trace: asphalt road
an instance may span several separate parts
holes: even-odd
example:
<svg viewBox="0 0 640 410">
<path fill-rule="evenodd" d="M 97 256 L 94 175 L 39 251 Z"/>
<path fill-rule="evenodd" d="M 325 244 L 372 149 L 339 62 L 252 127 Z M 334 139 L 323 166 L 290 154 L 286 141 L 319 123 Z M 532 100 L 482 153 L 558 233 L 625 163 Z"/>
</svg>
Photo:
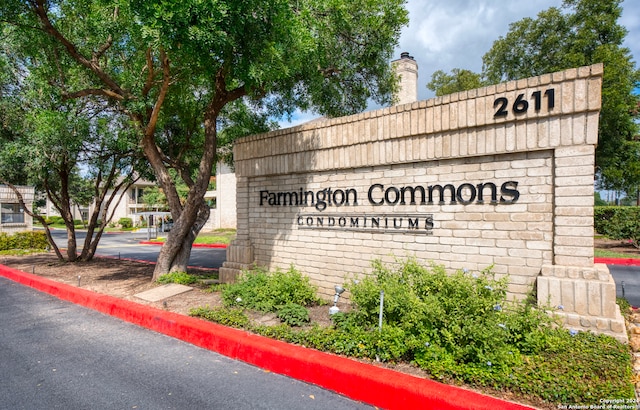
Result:
<svg viewBox="0 0 640 410">
<path fill-rule="evenodd" d="M 97 250 L 98 255 L 150 261 L 155 262 L 161 246 L 153 245 L 140 245 L 140 241 L 147 240 L 146 233 L 127 233 L 107 234 L 103 236 Z M 626 298 L 632 306 L 640 307 L 640 266 L 608 265 L 616 285 L 617 296 Z M 189 265 L 210 268 L 217 268 L 221 267 L 226 258 L 226 250 L 213 248 L 193 248 Z M 65 246 L 66 232 L 59 230 L 53 232 L 55 240 L 61 246 Z M 84 232 L 78 232 L 78 241 L 84 240 Z"/>
<path fill-rule="evenodd" d="M 640 307 L 640 266 L 607 265 L 616 283 L 616 293 L 618 297 L 625 297 L 632 306 Z"/>
<path fill-rule="evenodd" d="M 0 277 L 0 360 L 1 366 L 0 409 L 110 409 L 198 409 L 365 409 L 370 407 L 317 387 L 283 376 L 271 373 L 215 353 L 55 298 Z"/>
<path fill-rule="evenodd" d="M 128 233 L 109 233 L 102 236 L 97 248 L 96 254 L 99 256 L 106 256 L 119 258 L 134 259 L 155 262 L 159 253 L 161 246 L 157 245 L 141 245 L 140 242 L 147 239 L 146 232 L 136 233 L 126 232 Z M 189 265 L 193 266 L 211 268 L 220 268 L 226 259 L 226 249 L 216 248 L 203 248 L 193 247 Z M 66 231 L 60 230 L 53 230 L 52 234 L 58 246 L 66 247 Z M 78 247 L 81 248 L 86 234 L 85 232 L 77 232 L 77 237 Z"/>
</svg>

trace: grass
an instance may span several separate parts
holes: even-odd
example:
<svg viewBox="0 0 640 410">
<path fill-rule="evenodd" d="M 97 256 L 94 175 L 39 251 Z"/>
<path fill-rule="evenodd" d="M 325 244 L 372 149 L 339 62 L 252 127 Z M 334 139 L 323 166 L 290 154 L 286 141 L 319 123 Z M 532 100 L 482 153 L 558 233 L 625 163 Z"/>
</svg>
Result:
<svg viewBox="0 0 640 410">
<path fill-rule="evenodd" d="M 218 279 L 218 273 L 206 274 L 192 274 L 185 272 L 174 272 L 167 274 L 163 275 L 156 281 L 161 284 L 166 284 L 173 283 L 185 285 L 193 285 L 199 282 L 210 280 L 214 280 Z"/>
<path fill-rule="evenodd" d="M 236 234 L 236 229 L 219 229 L 212 232 L 202 233 L 197 237 L 194 243 L 203 244 L 228 244 L 235 238 Z"/>
<path fill-rule="evenodd" d="M 601 249 L 595 248 L 594 251 L 594 255 L 595 257 L 604 258 L 623 258 L 636 259 L 640 259 L 640 255 L 631 254 L 627 253 L 621 253 L 609 251 Z"/>
<path fill-rule="evenodd" d="M 218 229 L 211 232 L 200 233 L 194 242 L 194 244 L 230 244 L 233 239 L 234 241 L 236 234 L 236 229 Z M 158 237 L 155 241 L 163 242 L 167 239 L 164 237 Z"/>
<path fill-rule="evenodd" d="M 9 250 L 2 250 L 0 251 L 0 255 L 11 256 L 20 256 L 36 254 L 43 253 L 47 251 L 43 249 L 11 249 Z"/>
</svg>

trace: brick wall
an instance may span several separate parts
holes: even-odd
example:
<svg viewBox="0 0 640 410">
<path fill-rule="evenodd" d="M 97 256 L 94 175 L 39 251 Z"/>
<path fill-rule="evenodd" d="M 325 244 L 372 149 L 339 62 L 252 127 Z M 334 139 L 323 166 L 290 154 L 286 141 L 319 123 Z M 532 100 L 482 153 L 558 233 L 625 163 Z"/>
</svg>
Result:
<svg viewBox="0 0 640 410">
<path fill-rule="evenodd" d="M 540 305 L 559 305 L 568 325 L 620 335 L 621 318 L 615 304 L 615 288 L 606 267 L 593 265 L 593 200 L 594 158 L 601 94 L 602 64 L 512 82 L 347 117 L 316 121 L 294 128 L 248 137 L 236 143 L 238 238 L 230 248 L 220 276 L 226 281 L 256 263 L 271 268 L 286 268 L 292 264 L 309 276 L 327 297 L 349 276 L 366 274 L 374 258 L 392 262 L 395 257 L 412 256 L 426 262 L 433 261 L 451 270 L 461 269 L 478 270 L 493 265 L 497 275 L 509 275 L 510 295 L 521 298 L 537 285 Z M 451 185 L 455 193 L 442 201 L 398 200 L 399 193 L 438 186 Z M 372 218 L 396 224 L 403 217 L 404 229 L 371 229 Z M 313 196 L 322 191 L 336 202 L 321 209 L 310 203 Z M 481 188 L 485 183 L 496 187 L 497 193 Z M 408 219 L 414 222 L 413 229 L 408 229 Z"/>
</svg>

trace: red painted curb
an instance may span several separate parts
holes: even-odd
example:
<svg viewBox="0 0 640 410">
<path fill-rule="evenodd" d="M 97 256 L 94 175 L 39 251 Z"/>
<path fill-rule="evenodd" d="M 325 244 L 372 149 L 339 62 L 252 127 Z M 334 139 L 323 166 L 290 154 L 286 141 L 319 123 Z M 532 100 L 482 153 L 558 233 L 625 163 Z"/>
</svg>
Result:
<svg viewBox="0 0 640 410">
<path fill-rule="evenodd" d="M 532 409 L 526 406 L 483 395 L 475 392 L 359 362 L 353 360 L 282 342 L 191 317 L 173 313 L 79 288 L 0 265 L 0 275 L 19 283 L 50 294 L 61 299 L 75 303 L 187 342 L 280 374 L 285 375 L 332 390 L 358 401 L 389 409 L 472 409 L 483 410 Z"/>
<path fill-rule="evenodd" d="M 229 246 L 226 244 L 197 244 L 193 243 L 191 247 L 200 248 L 226 248 Z M 139 244 L 146 245 L 164 245 L 164 242 L 156 241 L 140 241 Z"/>
<path fill-rule="evenodd" d="M 640 266 L 640 259 L 628 258 L 602 258 L 596 257 L 594 259 L 594 263 L 600 263 L 613 265 L 634 266 Z"/>
</svg>

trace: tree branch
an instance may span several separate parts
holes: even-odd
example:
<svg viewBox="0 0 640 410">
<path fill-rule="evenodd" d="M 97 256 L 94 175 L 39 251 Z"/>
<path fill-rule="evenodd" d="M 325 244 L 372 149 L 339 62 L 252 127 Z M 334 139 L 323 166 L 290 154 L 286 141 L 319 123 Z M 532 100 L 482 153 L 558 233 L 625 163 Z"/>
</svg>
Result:
<svg viewBox="0 0 640 410">
<path fill-rule="evenodd" d="M 121 101 L 125 98 L 123 95 L 116 93 L 111 90 L 107 89 L 85 89 L 74 92 L 70 93 L 63 93 L 62 95 L 64 100 L 74 99 L 87 96 L 100 96 L 104 97 L 113 98 Z"/>
<path fill-rule="evenodd" d="M 99 47 L 97 51 L 93 53 L 92 62 L 97 65 L 98 61 L 107 50 L 111 47 L 113 43 L 113 39 L 111 35 L 109 35 L 106 42 L 100 47 Z"/>
<path fill-rule="evenodd" d="M 170 71 L 170 62 L 168 57 L 162 48 L 160 54 L 161 62 L 163 70 L 163 78 L 162 83 L 160 87 L 159 94 L 157 98 L 150 116 L 145 134 L 154 134 L 156 126 L 160 111 L 169 88 L 171 84 Z"/>
<path fill-rule="evenodd" d="M 63 260 L 64 258 L 60 250 L 54 240 L 45 219 L 42 215 L 36 213 L 28 207 L 25 202 L 22 194 L 17 187 L 10 183 L 4 180 L 0 180 L 0 182 L 6 185 L 13 191 L 17 198 L 19 203 L 27 214 L 33 218 L 37 219 L 41 223 L 44 228 L 45 232 L 48 242 L 51 247 L 55 252 L 59 260 Z"/>
<path fill-rule="evenodd" d="M 142 90 L 142 94 L 146 99 L 146 97 L 153 86 L 153 80 L 155 73 L 152 56 L 150 47 L 146 51 L 146 67 L 148 70 L 147 78 L 146 79 L 145 84 Z"/>
<path fill-rule="evenodd" d="M 31 2 L 34 12 L 43 25 L 43 30 L 64 46 L 71 58 L 94 73 L 115 94 L 120 95 L 122 99 L 132 96 L 124 90 L 106 73 L 102 69 L 97 62 L 89 60 L 79 52 L 76 46 L 63 35 L 55 28 L 50 20 L 45 7 L 45 0 L 34 0 Z"/>
</svg>

